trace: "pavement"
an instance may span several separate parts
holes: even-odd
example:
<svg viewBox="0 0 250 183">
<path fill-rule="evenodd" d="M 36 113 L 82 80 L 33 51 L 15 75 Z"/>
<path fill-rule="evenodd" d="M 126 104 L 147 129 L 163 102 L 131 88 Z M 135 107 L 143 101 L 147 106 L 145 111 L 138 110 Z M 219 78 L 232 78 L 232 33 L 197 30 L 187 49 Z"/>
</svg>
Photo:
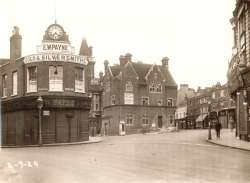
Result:
<svg viewBox="0 0 250 183">
<path fill-rule="evenodd" d="M 220 138 L 216 138 L 216 135 L 213 129 L 212 130 L 212 140 L 206 140 L 209 142 L 218 145 L 232 148 L 237 149 L 243 150 L 250 151 L 250 142 L 244 141 L 237 138 L 236 138 L 235 134 L 235 130 L 232 131 L 228 129 L 222 129 L 221 132 L 221 136 Z"/>
<path fill-rule="evenodd" d="M 22 147 L 20 148 L 27 147 L 41 147 L 56 146 L 74 145 L 87 144 L 98 143 L 103 141 L 103 138 L 101 136 L 97 136 L 95 137 L 89 137 L 89 140 L 87 141 L 76 142 L 64 143 L 59 143 L 43 144 L 42 146 L 38 145 L 26 145 L 22 146 L 24 145 L 20 146 L 1 146 L 0 144 L 0 148 L 17 148 Z"/>
</svg>

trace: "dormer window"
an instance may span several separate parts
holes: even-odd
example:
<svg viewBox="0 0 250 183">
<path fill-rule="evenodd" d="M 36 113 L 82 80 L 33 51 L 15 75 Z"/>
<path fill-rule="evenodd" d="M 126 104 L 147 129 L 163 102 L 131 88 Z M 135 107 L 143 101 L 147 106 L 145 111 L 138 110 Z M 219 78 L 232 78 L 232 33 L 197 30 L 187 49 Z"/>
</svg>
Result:
<svg viewBox="0 0 250 183">
<path fill-rule="evenodd" d="M 126 84 L 126 92 L 132 92 L 133 90 L 133 85 L 131 81 L 127 81 Z"/>
</svg>

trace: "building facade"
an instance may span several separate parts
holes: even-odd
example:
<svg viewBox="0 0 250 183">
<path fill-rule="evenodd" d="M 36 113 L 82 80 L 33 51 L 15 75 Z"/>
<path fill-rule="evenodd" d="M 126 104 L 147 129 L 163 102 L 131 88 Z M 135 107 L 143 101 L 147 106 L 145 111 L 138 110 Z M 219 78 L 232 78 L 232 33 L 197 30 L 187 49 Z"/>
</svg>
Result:
<svg viewBox="0 0 250 183">
<path fill-rule="evenodd" d="M 250 0 L 237 0 L 235 8 L 233 12 L 233 18 L 230 20 L 231 22 L 234 34 L 234 41 L 232 58 L 229 64 L 228 69 L 228 77 L 229 91 L 232 98 L 236 104 L 236 134 L 240 139 L 248 141 L 250 136 L 250 123 L 249 116 L 250 112 L 249 108 L 250 98 L 250 67 L 250 32 L 249 28 L 250 24 Z"/>
<path fill-rule="evenodd" d="M 175 122 L 179 129 L 187 129 L 189 125 L 188 126 L 187 115 L 187 99 L 193 97 L 195 93 L 195 90 L 191 88 L 189 88 L 188 84 L 180 84 L 180 88 L 178 89 L 177 96 L 177 100 L 175 116 Z"/>
<path fill-rule="evenodd" d="M 154 130 L 168 127 L 169 126 L 174 125 L 174 117 L 177 93 L 177 86 L 173 78 L 170 73 L 168 63 L 168 58 L 166 57 L 162 59 L 162 65 L 150 64 L 145 64 L 141 62 L 132 62 L 132 55 L 128 53 L 124 56 L 120 56 L 120 63 L 110 67 L 108 61 L 104 61 L 105 73 L 103 80 L 104 93 L 103 98 L 103 107 L 104 115 L 102 121 L 102 132 L 106 135 L 122 135 L 140 132 L 146 130 Z"/>
<path fill-rule="evenodd" d="M 209 88 L 205 88 L 205 89 L 198 88 L 198 89 L 192 97 L 187 98 L 187 127 L 190 128 L 206 128 L 208 125 L 208 118 L 209 110 L 208 112 L 209 107 L 208 105 L 208 101 L 210 101 L 210 92 Z"/>
<path fill-rule="evenodd" d="M 68 142 L 86 141 L 89 137 L 89 130 L 88 119 L 91 102 L 91 98 L 88 95 L 89 82 L 93 71 L 94 59 L 92 55 L 91 47 L 84 50 L 85 52 L 75 56 L 75 49 L 70 43 L 68 36 L 60 24 L 55 23 L 50 25 L 45 32 L 42 42 L 37 48 L 37 52 L 26 56 L 22 56 L 22 39 L 18 27 L 14 27 L 13 34 L 10 39 L 10 59 L 0 59 L 1 64 L 0 69 L 1 76 L 0 93 L 2 101 L 2 126 L 1 130 L 2 138 L 2 145 L 17 146 L 36 144 L 63 143 Z"/>
<path fill-rule="evenodd" d="M 217 84 L 211 87 L 208 87 L 204 89 L 198 89 L 194 96 L 187 99 L 187 113 L 188 123 L 190 128 L 209 128 L 209 121 L 212 125 L 216 122 L 219 121 L 222 125 L 223 128 L 233 128 L 235 125 L 235 103 L 230 97 L 228 90 L 228 85 L 226 84 L 222 85 L 218 82 Z"/>
</svg>

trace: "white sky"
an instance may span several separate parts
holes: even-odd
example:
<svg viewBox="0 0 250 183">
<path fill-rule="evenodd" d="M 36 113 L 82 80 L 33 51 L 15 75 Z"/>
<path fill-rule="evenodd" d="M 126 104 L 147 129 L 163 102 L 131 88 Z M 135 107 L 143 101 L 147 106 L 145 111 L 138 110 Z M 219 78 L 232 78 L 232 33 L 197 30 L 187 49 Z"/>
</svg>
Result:
<svg viewBox="0 0 250 183">
<path fill-rule="evenodd" d="M 199 86 L 204 87 L 213 85 L 218 81 L 225 83 L 227 79 L 226 77 L 228 62 L 231 56 L 232 40 L 233 39 L 232 30 L 229 20 L 232 16 L 232 12 L 235 5 L 235 0 L 122 0 L 57 0 L 56 11 L 57 22 L 62 26 L 69 36 L 72 46 L 74 45 L 78 54 L 82 38 L 86 37 L 88 44 L 93 46 L 93 53 L 96 59 L 96 76 L 99 71 L 103 71 L 103 62 L 105 59 L 109 60 L 110 64 L 119 63 L 119 56 L 128 52 L 132 53 L 134 61 L 142 61 L 146 63 L 154 63 L 161 64 L 162 57 L 167 56 L 170 58 L 169 64 L 170 70 L 178 85 L 184 83 L 188 84 L 195 89 Z M 54 23 L 55 17 L 55 5 L 54 0 L 7 0 L 9 1 L 0 0 L 0 58 L 9 58 L 9 39 L 14 25 L 19 26 L 21 34 L 23 38 L 23 55 L 31 54 L 36 52 L 36 46 L 40 44 L 45 31 L 50 24 Z"/>
</svg>

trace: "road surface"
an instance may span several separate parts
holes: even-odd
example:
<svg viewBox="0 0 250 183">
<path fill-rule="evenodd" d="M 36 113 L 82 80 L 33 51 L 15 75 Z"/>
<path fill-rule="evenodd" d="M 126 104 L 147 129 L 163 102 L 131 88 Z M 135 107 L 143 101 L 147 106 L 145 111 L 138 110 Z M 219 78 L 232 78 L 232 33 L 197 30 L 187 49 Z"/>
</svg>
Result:
<svg viewBox="0 0 250 183">
<path fill-rule="evenodd" d="M 213 145 L 206 142 L 207 130 L 184 130 L 179 132 L 166 133 L 162 134 L 149 134 L 145 135 L 141 134 L 122 136 L 105 137 L 103 142 L 95 144 L 89 144 L 49 147 L 11 148 L 5 148 L 0 151 L 0 183 L 5 182 L 32 183 L 81 183 L 79 182 L 90 183 L 100 182 L 107 183 L 139 183 L 143 182 L 150 183 L 160 183 L 164 182 L 177 183 L 182 183 L 223 182 L 227 183 L 234 182 L 238 183 L 243 182 L 250 182 L 250 152 Z"/>
</svg>

